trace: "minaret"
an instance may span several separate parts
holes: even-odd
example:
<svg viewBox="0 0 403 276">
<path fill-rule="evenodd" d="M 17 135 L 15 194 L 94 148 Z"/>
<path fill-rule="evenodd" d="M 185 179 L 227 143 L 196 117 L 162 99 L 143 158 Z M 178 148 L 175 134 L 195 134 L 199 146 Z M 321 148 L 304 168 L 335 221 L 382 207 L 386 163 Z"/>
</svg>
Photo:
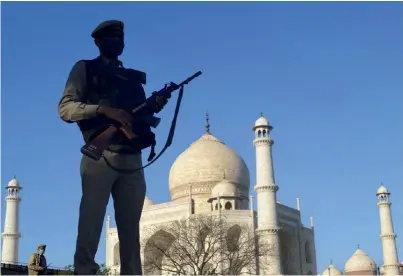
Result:
<svg viewBox="0 0 403 276">
<path fill-rule="evenodd" d="M 278 275 L 282 274 L 281 268 L 280 241 L 279 233 L 280 229 L 278 225 L 277 212 L 277 203 L 276 194 L 279 189 L 275 182 L 271 147 L 274 143 L 270 136 L 270 132 L 273 128 L 268 122 L 261 113 L 261 117 L 255 122 L 253 129 L 255 136 L 253 143 L 256 149 L 256 182 L 255 190 L 257 194 L 257 210 L 258 214 L 257 225 L 257 232 L 261 241 L 268 242 L 273 248 L 274 252 L 271 252 L 259 261 L 259 275 Z"/>
<path fill-rule="evenodd" d="M 18 260 L 19 240 L 21 236 L 19 232 L 19 206 L 21 199 L 19 193 L 22 188 L 19 184 L 18 180 L 14 177 L 8 184 L 6 188 L 7 192 L 7 196 L 5 197 L 6 203 L 6 209 L 4 225 L 4 231 L 2 235 L 3 239 L 2 248 L 2 258 L 1 262 L 11 264 L 17 264 Z"/>
<path fill-rule="evenodd" d="M 381 234 L 380 236 L 382 241 L 383 255 L 383 266 L 384 275 L 399 275 L 399 265 L 397 252 L 396 245 L 396 235 L 394 232 L 392 219 L 390 205 L 391 207 L 391 203 L 389 198 L 390 194 L 386 188 L 383 185 L 377 190 L 378 204 L 380 215 Z"/>
</svg>

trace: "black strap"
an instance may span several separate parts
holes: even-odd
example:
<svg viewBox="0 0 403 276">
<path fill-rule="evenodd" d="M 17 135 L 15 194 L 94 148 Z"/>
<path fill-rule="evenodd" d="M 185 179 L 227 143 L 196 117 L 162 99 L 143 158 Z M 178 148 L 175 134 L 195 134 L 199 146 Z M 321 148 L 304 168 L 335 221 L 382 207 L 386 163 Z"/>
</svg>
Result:
<svg viewBox="0 0 403 276">
<path fill-rule="evenodd" d="M 137 171 L 145 168 L 149 166 L 155 162 L 168 148 L 172 143 L 173 141 L 176 125 L 178 115 L 183 95 L 184 88 L 184 84 L 180 88 L 178 97 L 174 114 L 174 116 L 172 120 L 170 130 L 165 145 L 159 154 L 153 159 L 155 155 L 155 141 L 154 143 L 151 147 L 151 151 L 150 155 L 148 159 L 149 163 L 139 168 L 131 169 L 125 169 L 117 168 L 111 164 L 103 154 L 103 158 L 108 166 L 114 170 L 119 172 L 126 173 L 133 173 Z"/>
</svg>

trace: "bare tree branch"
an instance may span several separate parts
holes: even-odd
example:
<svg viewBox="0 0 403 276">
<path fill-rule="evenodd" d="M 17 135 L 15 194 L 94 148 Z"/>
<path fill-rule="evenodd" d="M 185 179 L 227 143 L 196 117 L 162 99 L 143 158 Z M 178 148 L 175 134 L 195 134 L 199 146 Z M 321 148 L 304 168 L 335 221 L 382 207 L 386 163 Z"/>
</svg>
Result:
<svg viewBox="0 0 403 276">
<path fill-rule="evenodd" d="M 191 218 L 149 228 L 142 243 L 144 250 L 144 274 L 156 274 L 160 272 L 164 274 L 177 275 L 240 275 L 241 273 L 256 274 L 256 268 L 258 259 L 268 255 L 272 252 L 272 248 L 260 240 L 258 243 L 253 229 L 245 225 L 230 225 L 224 216 L 213 215 L 194 215 Z"/>
</svg>

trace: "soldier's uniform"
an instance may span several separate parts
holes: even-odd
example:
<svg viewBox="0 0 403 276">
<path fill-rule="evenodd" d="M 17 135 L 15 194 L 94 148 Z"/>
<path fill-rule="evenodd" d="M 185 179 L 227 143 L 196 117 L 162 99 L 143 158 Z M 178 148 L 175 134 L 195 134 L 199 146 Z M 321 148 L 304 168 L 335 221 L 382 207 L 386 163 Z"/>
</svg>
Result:
<svg viewBox="0 0 403 276">
<path fill-rule="evenodd" d="M 107 205 L 111 193 L 114 201 L 115 217 L 120 243 L 121 275 L 142 275 L 140 254 L 139 223 L 146 191 L 146 185 L 143 170 L 138 170 L 131 173 L 124 173 L 113 169 L 113 167 L 125 170 L 140 168 L 142 164 L 141 148 L 134 147 L 128 143 L 124 136 L 120 133 L 104 153 L 105 158 L 95 161 L 86 156 L 82 157 L 80 170 L 82 182 L 82 195 L 79 213 L 78 234 L 74 259 L 75 274 L 82 275 L 94 275 L 99 267 L 94 260 L 98 247 Z M 116 108 L 130 110 L 146 99 L 142 85 L 146 76 L 134 70 L 130 71 L 123 68 L 120 60 L 108 62 L 99 57 L 93 60 L 80 61 L 75 64 L 69 75 L 64 92 L 59 104 L 59 113 L 62 120 L 71 123 L 75 122 L 79 125 L 85 141 L 89 141 L 97 135 L 104 119 L 97 114 L 98 105 L 106 105 Z M 104 35 L 123 34 L 123 23 L 119 21 L 107 21 L 98 26 L 91 35 L 95 38 L 100 38 Z M 118 74 L 123 78 L 114 78 Z"/>
<path fill-rule="evenodd" d="M 42 244 L 40 244 L 37 249 L 37 252 L 34 253 L 30 256 L 28 264 L 28 275 L 44 275 L 46 274 L 47 262 L 45 257 L 43 254 L 39 254 L 38 250 L 42 249 L 44 250 L 46 249 L 46 245 Z"/>
</svg>

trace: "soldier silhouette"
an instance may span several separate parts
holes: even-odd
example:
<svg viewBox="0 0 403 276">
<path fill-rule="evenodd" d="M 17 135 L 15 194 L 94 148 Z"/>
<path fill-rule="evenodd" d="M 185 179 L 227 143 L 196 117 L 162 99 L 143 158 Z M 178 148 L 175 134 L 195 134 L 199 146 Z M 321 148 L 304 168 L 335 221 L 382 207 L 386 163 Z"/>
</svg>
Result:
<svg viewBox="0 0 403 276">
<path fill-rule="evenodd" d="M 142 159 L 141 150 L 153 144 L 156 138 L 152 135 L 139 136 L 142 140 L 141 146 L 132 144 L 121 131 L 113 138 L 102 159 L 95 161 L 84 155 L 81 162 L 80 171 L 82 183 L 82 195 L 79 212 L 78 233 L 74 258 L 75 275 L 95 275 L 100 266 L 94 260 L 98 247 L 107 205 L 111 193 L 114 200 L 115 216 L 120 244 L 121 275 L 142 275 L 142 269 L 140 255 L 139 224 L 146 191 L 146 186 L 143 169 L 128 173 L 120 170 L 129 170 L 142 167 Z M 59 103 L 59 113 L 62 120 L 69 123 L 77 123 L 83 135 L 85 142 L 90 141 L 101 132 L 106 119 L 114 121 L 127 128 L 132 128 L 133 119 L 130 111 L 146 99 L 145 92 L 142 86 L 145 82 L 145 74 L 139 71 L 124 69 L 122 62 L 117 58 L 122 54 L 124 47 L 124 23 L 117 20 L 109 20 L 100 24 L 92 33 L 96 45 L 99 49 L 100 55 L 92 60 L 80 60 L 73 67 L 69 75 L 62 98 Z M 167 101 L 161 98 L 156 100 L 158 113 L 164 107 Z"/>
</svg>

